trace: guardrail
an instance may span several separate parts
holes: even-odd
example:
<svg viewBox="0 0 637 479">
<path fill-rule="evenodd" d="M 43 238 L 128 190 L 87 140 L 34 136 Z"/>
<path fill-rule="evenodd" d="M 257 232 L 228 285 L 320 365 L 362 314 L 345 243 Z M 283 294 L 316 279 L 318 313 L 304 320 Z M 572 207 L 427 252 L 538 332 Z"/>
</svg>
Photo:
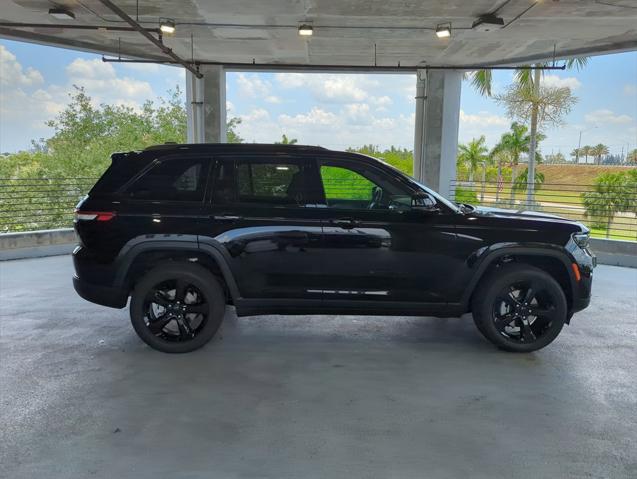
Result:
<svg viewBox="0 0 637 479">
<path fill-rule="evenodd" d="M 554 184 L 543 184 L 536 189 L 533 203 L 527 203 L 525 191 L 512 189 L 511 185 L 494 182 L 479 182 L 451 181 L 451 196 L 455 201 L 488 206 L 539 211 L 581 221 L 591 227 L 593 237 L 633 241 L 637 241 L 637 187 L 618 186 L 608 187 L 601 191 L 590 185 Z M 89 190 L 97 179 L 87 177 L 63 178 L 0 179 L 0 233 L 40 230 L 71 227 L 74 207 Z M 348 180 L 333 178 L 328 186 L 332 194 L 344 193 L 346 198 L 353 196 L 368 199 L 371 193 L 370 185 Z"/>
<path fill-rule="evenodd" d="M 95 178 L 78 177 L 76 178 L 48 178 L 14 179 L 0 178 L 0 233 L 40 230 L 68 227 L 72 225 L 73 213 L 75 205 L 90 189 L 95 182 Z"/>
<path fill-rule="evenodd" d="M 470 182 L 457 180 L 450 183 L 451 199 L 458 202 L 493 207 L 542 212 L 580 221 L 591 228 L 592 237 L 630 241 L 637 241 L 637 188 L 625 185 L 607 186 L 601 189 L 593 185 L 553 184 L 544 183 L 535 189 L 533 202 L 528 202 L 525 190 L 512 188 L 510 184 L 494 182 Z"/>
</svg>

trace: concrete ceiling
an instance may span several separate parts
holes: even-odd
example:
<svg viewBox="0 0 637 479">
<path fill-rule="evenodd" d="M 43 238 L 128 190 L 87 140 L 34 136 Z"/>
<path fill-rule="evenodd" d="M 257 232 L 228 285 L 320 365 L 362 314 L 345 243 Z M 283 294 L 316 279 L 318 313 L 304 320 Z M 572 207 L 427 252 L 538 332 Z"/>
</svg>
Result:
<svg viewBox="0 0 637 479">
<path fill-rule="evenodd" d="M 452 66 L 498 64 L 512 64 L 550 58 L 554 51 L 561 57 L 630 50 L 637 50 L 637 0 L 449 0 L 139 0 L 138 11 L 135 0 L 112 0 L 116 4 L 146 28 L 157 28 L 159 17 L 168 17 L 177 21 L 177 32 L 171 36 L 164 36 L 164 43 L 185 59 L 191 60 L 191 34 L 194 39 L 194 56 L 196 60 L 237 63 L 364 66 L 427 65 Z M 0 36 L 115 55 L 156 60 L 166 58 L 160 50 L 137 32 L 123 32 L 16 27 L 0 26 Z M 127 26 L 119 17 L 97 0 L 0 0 L 0 22 L 49 24 Z M 504 19 L 505 27 L 489 32 L 471 30 L 472 23 L 479 15 L 495 11 Z M 57 20 L 48 14 L 48 9 L 57 6 L 67 6 L 76 16 L 75 20 Z M 438 39 L 434 33 L 435 25 L 451 21 L 452 35 L 451 39 Z M 315 35 L 308 38 L 300 37 L 296 29 L 301 21 L 312 21 Z"/>
</svg>

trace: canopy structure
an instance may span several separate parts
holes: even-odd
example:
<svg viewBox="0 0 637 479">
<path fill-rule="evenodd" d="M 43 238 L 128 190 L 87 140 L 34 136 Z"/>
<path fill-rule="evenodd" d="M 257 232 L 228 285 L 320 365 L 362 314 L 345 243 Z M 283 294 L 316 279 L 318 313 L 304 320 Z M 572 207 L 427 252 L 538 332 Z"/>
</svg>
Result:
<svg viewBox="0 0 637 479">
<path fill-rule="evenodd" d="M 421 0 L 415 1 L 389 0 L 111 0 L 144 28 L 157 29 L 162 18 L 175 23 L 175 34 L 163 36 L 163 42 L 184 60 L 218 61 L 222 63 L 366 66 L 426 65 L 463 66 L 477 64 L 513 64 L 560 56 L 586 55 L 635 49 L 637 45 L 637 3 L 633 0 L 471 0 Z M 128 57 L 172 60 L 137 31 L 108 30 L 108 27 L 129 27 L 128 23 L 100 0 L 4 0 L 0 12 L 0 36 Z M 487 31 L 484 25 L 471 27 L 484 14 L 492 14 L 503 21 Z M 66 19 L 48 13 L 53 6 L 68 9 L 74 17 Z M 439 38 L 435 33 L 437 26 L 449 24 L 451 29 L 450 38 Z M 299 25 L 312 26 L 312 36 L 298 36 Z M 102 29 L 79 29 L 78 27 L 102 26 Z M 12 25 L 17 23 L 39 25 L 19 27 Z"/>
<path fill-rule="evenodd" d="M 450 178 L 454 176 L 462 70 L 490 66 L 500 67 L 551 61 L 558 58 L 637 50 L 637 3 L 632 0 L 318 0 L 16 0 L 3 0 L 0 10 L 0 37 L 100 53 L 112 61 L 147 61 L 179 64 L 190 71 L 187 78 L 188 132 L 190 141 L 225 141 L 225 70 L 366 71 L 398 71 L 417 72 L 416 98 L 415 175 L 443 193 Z"/>
</svg>

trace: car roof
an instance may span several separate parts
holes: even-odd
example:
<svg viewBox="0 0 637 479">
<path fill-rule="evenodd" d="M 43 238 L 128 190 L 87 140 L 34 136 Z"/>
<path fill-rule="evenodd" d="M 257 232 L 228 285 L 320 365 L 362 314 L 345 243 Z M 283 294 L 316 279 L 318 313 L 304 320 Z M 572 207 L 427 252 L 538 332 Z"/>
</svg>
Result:
<svg viewBox="0 0 637 479">
<path fill-rule="evenodd" d="M 332 151 L 320 146 L 302 145 L 270 144 L 248 143 L 192 143 L 188 144 L 166 143 L 159 145 L 155 145 L 147 147 L 142 151 L 172 151 L 177 150 L 182 151 L 186 150 L 196 152 L 200 151 L 221 150 L 230 151 L 235 150 L 238 152 L 250 151 L 261 152 L 297 152 L 301 151 L 308 152 L 314 151 L 321 152 Z"/>
</svg>

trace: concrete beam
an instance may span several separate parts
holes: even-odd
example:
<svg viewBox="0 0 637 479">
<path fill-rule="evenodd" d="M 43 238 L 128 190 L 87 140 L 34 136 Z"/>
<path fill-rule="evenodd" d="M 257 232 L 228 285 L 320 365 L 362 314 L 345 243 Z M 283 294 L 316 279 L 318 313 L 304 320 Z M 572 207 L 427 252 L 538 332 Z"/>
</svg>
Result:
<svg viewBox="0 0 637 479">
<path fill-rule="evenodd" d="M 429 187 L 445 196 L 449 197 L 451 181 L 456 177 L 456 158 L 457 152 L 462 72 L 453 70 L 435 71 L 418 70 L 417 74 L 416 95 L 416 113 L 414 143 L 414 177 Z"/>
</svg>

